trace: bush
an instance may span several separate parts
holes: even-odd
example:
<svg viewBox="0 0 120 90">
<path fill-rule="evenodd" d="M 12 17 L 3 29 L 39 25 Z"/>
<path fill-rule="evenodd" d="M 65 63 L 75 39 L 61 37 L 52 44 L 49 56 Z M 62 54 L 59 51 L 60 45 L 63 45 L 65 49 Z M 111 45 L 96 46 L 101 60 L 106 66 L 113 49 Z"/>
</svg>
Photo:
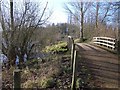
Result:
<svg viewBox="0 0 120 90">
<path fill-rule="evenodd" d="M 67 43 L 65 42 L 58 42 L 57 44 L 50 46 L 46 46 L 44 50 L 42 51 L 47 52 L 55 53 L 66 52 L 68 50 L 67 45 Z"/>
</svg>

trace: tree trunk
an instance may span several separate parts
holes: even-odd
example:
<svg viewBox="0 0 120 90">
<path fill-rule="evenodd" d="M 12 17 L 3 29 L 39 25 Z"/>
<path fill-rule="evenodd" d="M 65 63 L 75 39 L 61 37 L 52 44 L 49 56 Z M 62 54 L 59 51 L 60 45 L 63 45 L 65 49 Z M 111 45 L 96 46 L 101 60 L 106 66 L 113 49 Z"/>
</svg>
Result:
<svg viewBox="0 0 120 90">
<path fill-rule="evenodd" d="M 17 56 L 19 57 L 19 68 L 22 69 L 24 65 L 23 66 L 24 62 L 24 56 L 22 55 Z"/>
<path fill-rule="evenodd" d="M 1 1 L 0 4 L 0 21 L 1 25 L 2 25 L 1 21 L 2 23 L 2 14 L 1 5 Z"/>
<path fill-rule="evenodd" d="M 99 6 L 99 2 L 97 2 L 96 11 L 96 26 L 94 27 L 98 28 L 98 18 Z"/>
<path fill-rule="evenodd" d="M 11 31 L 14 31 L 14 22 L 13 9 L 13 0 L 10 0 L 10 11 L 11 23 Z"/>
<path fill-rule="evenodd" d="M 15 64 L 16 57 L 15 50 L 13 46 L 9 46 L 8 49 L 7 55 L 8 59 L 8 70 L 12 64 L 13 67 Z"/>
<path fill-rule="evenodd" d="M 8 45 L 8 50 L 7 54 L 9 62 L 8 65 L 10 66 L 11 65 L 15 65 L 15 61 L 16 57 L 15 51 L 14 42 L 13 43 L 14 39 L 13 41 L 14 37 L 14 34 L 13 36 L 14 32 L 14 23 L 13 10 L 13 0 L 10 0 L 10 14 L 11 22 L 10 29 L 10 33 L 11 35 L 9 41 L 10 39 L 9 47 Z"/>
<path fill-rule="evenodd" d="M 84 17 L 83 6 L 83 2 L 81 2 L 81 11 L 80 9 L 81 13 L 81 17 L 80 28 L 80 41 L 83 42 L 83 30 L 84 26 L 83 25 L 84 21 Z"/>
<path fill-rule="evenodd" d="M 120 56 L 120 17 L 119 19 L 120 15 L 120 6 L 119 6 L 118 11 L 118 53 Z M 120 1 L 119 4 L 117 4 L 120 5 Z"/>
</svg>

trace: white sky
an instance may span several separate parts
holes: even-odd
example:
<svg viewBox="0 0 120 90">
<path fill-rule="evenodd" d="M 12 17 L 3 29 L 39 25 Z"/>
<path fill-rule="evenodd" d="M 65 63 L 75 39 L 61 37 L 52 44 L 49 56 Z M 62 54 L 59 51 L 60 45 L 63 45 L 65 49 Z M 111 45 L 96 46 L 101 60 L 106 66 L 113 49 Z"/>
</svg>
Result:
<svg viewBox="0 0 120 90">
<path fill-rule="evenodd" d="M 48 22 L 51 23 L 56 23 L 54 24 L 58 23 L 62 23 L 67 22 L 67 13 L 65 13 L 64 4 L 64 3 L 69 1 L 71 0 L 30 0 L 30 1 L 34 2 L 38 2 L 38 3 L 42 2 L 42 4 L 46 4 L 47 1 L 48 1 L 48 8 L 53 11 L 52 15 Z M 25 0 L 12 0 L 19 3 L 21 3 Z M 8 0 L 4 0 L 8 2 L 10 1 Z M 29 1 L 29 0 L 28 0 L 28 1 Z"/>
<path fill-rule="evenodd" d="M 59 23 L 63 23 L 67 22 L 67 13 L 65 11 L 64 7 L 64 3 L 68 1 L 69 0 L 48 0 L 49 7 L 53 9 L 53 13 L 49 21 L 51 23 L 56 23 L 54 24 Z"/>
</svg>

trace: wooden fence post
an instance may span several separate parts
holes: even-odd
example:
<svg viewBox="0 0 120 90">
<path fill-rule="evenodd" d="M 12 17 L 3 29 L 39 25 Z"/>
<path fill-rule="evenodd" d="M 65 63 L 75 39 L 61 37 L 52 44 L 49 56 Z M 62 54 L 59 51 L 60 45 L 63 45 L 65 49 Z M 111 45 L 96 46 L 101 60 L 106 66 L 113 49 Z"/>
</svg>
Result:
<svg viewBox="0 0 120 90">
<path fill-rule="evenodd" d="M 68 38 L 67 45 L 69 50 L 71 50 L 70 42 L 70 38 Z"/>
<path fill-rule="evenodd" d="M 73 70 L 73 65 L 74 57 L 75 45 L 73 41 L 71 49 L 71 70 Z"/>
<path fill-rule="evenodd" d="M 73 66 L 73 70 L 72 81 L 71 90 L 75 90 L 76 86 L 76 61 L 77 55 L 77 51 L 75 49 L 74 54 L 74 59 Z"/>
<path fill-rule="evenodd" d="M 20 69 L 16 69 L 15 71 L 14 69 L 13 75 L 14 81 L 13 82 L 13 86 L 14 90 L 20 90 L 21 86 L 21 76 L 20 71 L 21 73 Z"/>
<path fill-rule="evenodd" d="M 75 44 L 74 43 L 73 37 L 70 36 L 68 36 L 69 39 L 69 43 L 71 41 L 71 47 L 70 48 L 71 48 L 71 71 L 73 69 L 74 51 L 75 50 Z M 70 43 L 69 44 L 70 44 Z"/>
</svg>

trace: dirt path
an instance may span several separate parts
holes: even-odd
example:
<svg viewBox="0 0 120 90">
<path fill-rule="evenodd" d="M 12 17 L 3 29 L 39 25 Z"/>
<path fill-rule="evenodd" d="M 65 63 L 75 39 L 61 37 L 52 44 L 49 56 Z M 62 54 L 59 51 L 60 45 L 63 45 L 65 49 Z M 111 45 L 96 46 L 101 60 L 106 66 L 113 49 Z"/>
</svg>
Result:
<svg viewBox="0 0 120 90">
<path fill-rule="evenodd" d="M 103 89 L 104 87 L 107 88 L 118 88 L 120 85 L 120 77 L 119 79 L 120 72 L 118 68 L 119 65 L 120 67 L 120 64 L 118 60 L 118 56 L 107 51 L 97 47 L 84 43 L 78 43 L 77 46 L 78 52 L 79 50 L 79 54 L 81 57 L 81 62 L 84 62 L 85 66 L 86 64 L 87 66 L 91 71 L 96 80 L 104 84 L 102 85 Z"/>
</svg>

